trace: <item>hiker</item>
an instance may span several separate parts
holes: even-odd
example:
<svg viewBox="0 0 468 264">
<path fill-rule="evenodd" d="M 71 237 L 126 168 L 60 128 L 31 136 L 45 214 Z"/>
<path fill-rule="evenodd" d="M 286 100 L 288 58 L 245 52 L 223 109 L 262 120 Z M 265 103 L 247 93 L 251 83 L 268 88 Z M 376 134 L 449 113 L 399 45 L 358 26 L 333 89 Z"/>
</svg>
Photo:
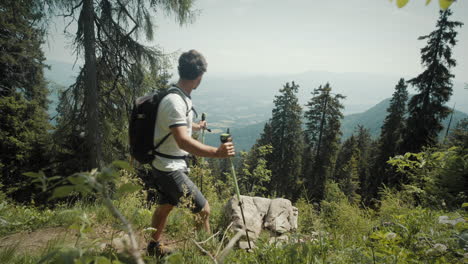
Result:
<svg viewBox="0 0 468 264">
<path fill-rule="evenodd" d="M 186 159 L 180 159 L 190 153 L 197 156 L 216 158 L 226 158 L 235 155 L 234 144 L 230 142 L 222 144 L 217 148 L 203 144 L 191 137 L 193 130 L 199 130 L 208 128 L 205 120 L 198 123 L 192 123 L 193 115 L 191 96 L 192 91 L 197 89 L 207 68 L 207 64 L 204 57 L 194 49 L 180 55 L 178 63 L 179 81 L 170 89 L 180 89 L 183 93 L 171 93 L 163 98 L 158 108 L 155 132 L 155 142 L 160 142 L 170 131 L 170 135 L 158 148 L 153 163 L 153 176 L 150 185 L 158 190 L 159 195 L 158 206 L 152 217 L 152 227 L 156 229 L 147 247 L 148 254 L 160 256 L 170 253 L 170 248 L 164 246 L 160 240 L 169 214 L 174 207 L 178 205 L 180 198 L 189 197 L 192 203 L 192 212 L 200 214 L 201 226 L 205 231 L 210 232 L 209 219 L 210 207 L 208 202 L 198 188 L 188 177 L 189 168 Z"/>
</svg>

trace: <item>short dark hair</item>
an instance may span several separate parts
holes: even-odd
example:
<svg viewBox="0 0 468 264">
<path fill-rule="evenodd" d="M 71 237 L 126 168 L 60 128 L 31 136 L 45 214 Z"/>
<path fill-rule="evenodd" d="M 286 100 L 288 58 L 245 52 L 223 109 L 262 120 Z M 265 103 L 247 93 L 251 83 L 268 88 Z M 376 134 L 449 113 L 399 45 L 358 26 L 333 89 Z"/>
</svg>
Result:
<svg viewBox="0 0 468 264">
<path fill-rule="evenodd" d="M 178 72 L 181 79 L 190 80 L 194 80 L 204 73 L 207 69 L 207 63 L 205 59 L 202 54 L 195 50 L 189 50 L 188 52 L 184 52 L 179 58 Z"/>
</svg>

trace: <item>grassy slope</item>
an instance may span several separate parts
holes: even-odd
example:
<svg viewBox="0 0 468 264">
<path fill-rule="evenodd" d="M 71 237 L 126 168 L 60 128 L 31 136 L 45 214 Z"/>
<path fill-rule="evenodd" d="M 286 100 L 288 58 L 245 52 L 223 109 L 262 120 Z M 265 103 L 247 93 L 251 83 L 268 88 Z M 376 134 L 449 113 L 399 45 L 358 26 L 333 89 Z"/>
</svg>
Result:
<svg viewBox="0 0 468 264">
<path fill-rule="evenodd" d="M 463 261 L 463 253 L 457 241 L 458 230 L 450 225 L 439 224 L 437 220 L 440 215 L 448 215 L 452 218 L 460 217 L 464 212 L 447 212 L 412 206 L 408 198 L 398 193 L 386 192 L 381 200 L 379 210 L 365 209 L 349 203 L 335 184 L 328 187 L 328 198 L 320 204 L 322 208 L 319 213 L 311 204 L 304 200 L 300 200 L 295 204 L 299 209 L 299 229 L 294 234 L 290 234 L 291 244 L 269 244 L 265 234 L 257 243 L 257 248 L 251 254 L 241 250 L 234 250 L 227 256 L 226 263 L 392 263 L 398 259 L 398 263 L 455 263 Z M 131 263 L 124 254 L 119 254 L 116 246 L 110 246 L 109 239 L 118 237 L 119 224 L 97 200 L 93 202 L 79 202 L 72 206 L 63 205 L 53 210 L 40 210 L 3 201 L 0 216 L 3 220 L 14 225 L 2 225 L 0 231 L 0 263 L 36 263 L 41 258 L 58 249 L 58 255 L 74 255 L 77 249 L 70 250 L 70 241 L 66 242 L 61 232 L 56 236 L 51 235 L 50 240 L 37 250 L 21 250 L 22 243 L 5 245 L 5 235 L 27 230 L 41 232 L 51 227 L 59 227 L 76 229 L 71 233 L 83 235 L 77 244 L 83 256 L 117 258 L 126 263 Z M 166 239 L 170 241 L 183 241 L 175 244 L 178 249 L 177 253 L 156 263 L 213 263 L 209 257 L 201 253 L 189 239 L 193 238 L 198 241 L 206 240 L 208 235 L 195 232 L 193 215 L 187 209 L 178 209 L 169 217 Z M 214 232 L 221 232 L 202 246 L 214 256 L 220 244 L 222 234 L 226 225 L 222 206 L 230 196 L 230 186 L 218 183 L 205 186 L 204 190 L 212 206 L 212 215 L 211 222 Z M 140 249 L 144 250 L 144 229 L 150 223 L 151 211 L 145 208 L 144 193 L 140 192 L 127 195 L 115 201 L 119 208 L 133 224 L 140 236 Z M 107 239 L 108 247 L 102 247 L 102 240 L 98 243 L 92 242 L 94 238 Z M 147 257 L 148 263 L 154 263 L 154 259 Z"/>
</svg>

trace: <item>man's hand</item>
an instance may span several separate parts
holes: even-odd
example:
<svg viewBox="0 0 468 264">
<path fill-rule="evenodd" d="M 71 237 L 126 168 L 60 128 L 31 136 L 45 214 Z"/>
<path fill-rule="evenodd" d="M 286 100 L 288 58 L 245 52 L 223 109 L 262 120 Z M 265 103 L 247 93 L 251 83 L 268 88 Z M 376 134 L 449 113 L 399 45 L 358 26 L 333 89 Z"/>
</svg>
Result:
<svg viewBox="0 0 468 264">
<path fill-rule="evenodd" d="M 207 122 L 205 121 L 200 121 L 197 123 L 192 124 L 192 129 L 196 131 L 202 130 L 203 129 L 207 129 Z"/>
<path fill-rule="evenodd" d="M 188 152 L 198 156 L 216 158 L 224 158 L 235 155 L 234 147 L 232 142 L 228 142 L 222 145 L 218 148 L 206 145 L 194 139 L 188 134 L 187 130 L 187 126 L 175 126 L 171 128 L 171 132 L 175 140 L 180 148 Z"/>
<path fill-rule="evenodd" d="M 207 122 L 205 121 L 199 121 L 198 125 L 199 127 L 199 129 L 206 129 L 207 127 Z"/>
<path fill-rule="evenodd" d="M 234 146 L 232 142 L 227 142 L 220 145 L 216 152 L 216 156 L 220 158 L 224 158 L 231 157 L 235 156 L 235 150 Z"/>
</svg>

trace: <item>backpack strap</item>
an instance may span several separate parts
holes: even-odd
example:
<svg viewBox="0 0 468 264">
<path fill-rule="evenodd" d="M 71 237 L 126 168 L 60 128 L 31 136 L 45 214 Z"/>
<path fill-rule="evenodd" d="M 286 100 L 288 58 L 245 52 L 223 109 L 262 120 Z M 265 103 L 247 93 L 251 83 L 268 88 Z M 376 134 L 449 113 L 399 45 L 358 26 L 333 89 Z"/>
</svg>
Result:
<svg viewBox="0 0 468 264">
<path fill-rule="evenodd" d="M 189 109 L 188 104 L 185 98 L 188 95 L 185 95 L 182 91 L 180 87 L 179 87 L 175 84 L 174 83 L 170 89 L 169 87 L 169 93 L 175 93 L 179 94 L 184 101 L 186 105 L 187 109 L 186 114 L 187 117 L 191 110 L 192 111 L 193 111 L 195 115 L 195 118 L 198 118 L 198 113 L 193 106 L 190 108 Z"/>
<path fill-rule="evenodd" d="M 153 151 L 153 155 L 155 155 L 170 159 L 186 159 L 187 156 L 186 155 L 182 156 L 177 156 L 169 155 L 161 153 L 156 150 L 159 146 L 163 144 L 171 134 L 171 132 L 170 132 L 154 147 Z"/>
<path fill-rule="evenodd" d="M 164 154 L 157 151 L 157 150 L 168 138 L 172 133 L 170 132 L 154 147 L 153 152 L 153 154 L 156 155 L 166 158 L 171 159 L 186 159 L 188 155 L 180 156 L 176 156 Z M 186 105 L 187 110 L 186 112 L 186 116 L 187 118 L 189 114 L 192 109 L 198 118 L 198 115 L 194 108 L 189 108 L 187 102 L 185 98 L 186 95 L 182 92 L 178 86 L 174 84 L 168 91 L 170 93 L 174 93 L 179 95 L 183 100 Z"/>
</svg>

